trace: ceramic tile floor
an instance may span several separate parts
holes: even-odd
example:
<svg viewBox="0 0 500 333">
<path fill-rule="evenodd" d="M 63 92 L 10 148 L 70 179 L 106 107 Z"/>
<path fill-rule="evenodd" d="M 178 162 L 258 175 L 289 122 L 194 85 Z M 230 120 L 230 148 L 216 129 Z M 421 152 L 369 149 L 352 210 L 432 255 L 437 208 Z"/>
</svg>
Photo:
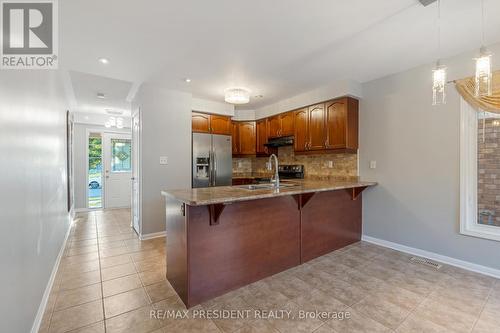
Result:
<svg viewBox="0 0 500 333">
<path fill-rule="evenodd" d="M 355 244 L 274 276 L 229 293 L 191 309 L 185 318 L 180 318 L 185 308 L 165 278 L 165 256 L 164 237 L 141 242 L 130 228 L 130 212 L 126 210 L 112 210 L 80 214 L 75 220 L 47 307 L 40 332 L 156 332 L 233 332 L 237 333 L 262 332 L 317 332 L 500 332 L 500 282 L 492 278 L 445 265 L 438 270 L 410 262 L 406 254 L 362 242 Z M 229 314 L 228 309 L 241 318 L 217 319 L 213 315 Z M 315 310 L 330 318 L 314 318 Z M 272 318 L 271 314 L 291 314 L 282 318 Z M 349 315 L 348 319 L 331 318 L 331 316 Z M 179 318 L 167 318 L 166 314 L 177 314 Z M 203 314 L 213 316 L 209 319 L 198 318 Z M 305 320 L 299 316 L 306 313 L 310 315 Z"/>
</svg>

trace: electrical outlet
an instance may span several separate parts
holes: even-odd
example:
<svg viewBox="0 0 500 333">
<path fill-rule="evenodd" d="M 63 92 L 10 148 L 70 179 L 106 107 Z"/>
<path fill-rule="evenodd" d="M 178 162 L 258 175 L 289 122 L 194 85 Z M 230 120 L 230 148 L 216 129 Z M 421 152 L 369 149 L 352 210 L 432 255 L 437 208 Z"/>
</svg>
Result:
<svg viewBox="0 0 500 333">
<path fill-rule="evenodd" d="M 333 168 L 334 166 L 334 162 L 330 160 L 331 161 L 327 161 L 327 167 L 329 168 Z"/>
<path fill-rule="evenodd" d="M 166 165 L 168 164 L 168 160 L 167 156 L 160 156 L 160 165 Z"/>
</svg>

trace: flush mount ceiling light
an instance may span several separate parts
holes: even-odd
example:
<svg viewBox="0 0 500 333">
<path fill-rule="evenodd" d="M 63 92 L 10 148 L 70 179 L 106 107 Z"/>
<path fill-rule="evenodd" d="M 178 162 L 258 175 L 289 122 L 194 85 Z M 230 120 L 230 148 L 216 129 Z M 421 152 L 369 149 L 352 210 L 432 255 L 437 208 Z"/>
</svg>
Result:
<svg viewBox="0 0 500 333">
<path fill-rule="evenodd" d="M 244 88 L 230 88 L 225 90 L 225 100 L 227 103 L 236 104 L 244 104 L 249 103 L 250 99 L 250 91 Z"/>
<path fill-rule="evenodd" d="M 475 59 L 476 63 L 475 80 L 475 97 L 487 96 L 491 96 L 492 92 L 492 65 L 491 58 L 492 54 L 489 52 L 485 46 L 484 35 L 484 12 L 484 0 L 481 0 L 481 41 L 482 45 L 480 49 L 480 53 L 479 57 Z"/>
<path fill-rule="evenodd" d="M 106 108 L 105 111 L 107 114 L 114 115 L 122 115 L 124 112 L 121 110 L 115 110 L 108 108 Z"/>
<path fill-rule="evenodd" d="M 103 93 L 97 93 L 97 98 L 101 99 L 105 99 L 105 94 Z"/>
<path fill-rule="evenodd" d="M 109 59 L 102 57 L 100 58 L 98 58 L 98 62 L 102 64 L 109 64 Z"/>
<path fill-rule="evenodd" d="M 191 81 L 191 79 L 190 78 L 186 78 L 183 80 L 187 83 L 190 83 Z"/>
<path fill-rule="evenodd" d="M 119 129 L 123 128 L 123 118 L 121 117 L 109 117 L 107 121 L 105 123 L 105 127 L 108 128 L 115 127 Z"/>
</svg>

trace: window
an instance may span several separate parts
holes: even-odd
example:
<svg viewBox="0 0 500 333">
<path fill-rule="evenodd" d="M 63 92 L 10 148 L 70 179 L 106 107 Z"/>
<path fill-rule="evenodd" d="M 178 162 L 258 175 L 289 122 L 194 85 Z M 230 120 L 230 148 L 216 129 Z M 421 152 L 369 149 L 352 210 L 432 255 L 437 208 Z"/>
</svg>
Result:
<svg viewBox="0 0 500 333">
<path fill-rule="evenodd" d="M 496 240 L 500 240 L 500 115 L 475 110 L 462 98 L 461 103 L 460 155 L 460 185 L 461 197 L 460 230 L 462 234 Z"/>
<path fill-rule="evenodd" d="M 87 178 L 88 180 L 88 208 L 102 208 L 102 179 L 103 181 L 102 172 L 102 136 L 98 133 L 90 133 L 88 140 L 88 174 Z"/>
<path fill-rule="evenodd" d="M 131 172 L 131 139 L 111 139 L 112 150 L 111 171 L 114 172 Z"/>
</svg>

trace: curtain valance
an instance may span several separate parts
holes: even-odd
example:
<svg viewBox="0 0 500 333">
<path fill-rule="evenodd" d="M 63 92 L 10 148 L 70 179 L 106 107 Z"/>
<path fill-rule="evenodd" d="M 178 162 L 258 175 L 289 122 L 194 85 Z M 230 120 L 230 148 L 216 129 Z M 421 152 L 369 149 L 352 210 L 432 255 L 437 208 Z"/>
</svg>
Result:
<svg viewBox="0 0 500 333">
<path fill-rule="evenodd" d="M 475 89 L 475 81 L 474 77 L 471 77 L 459 80 L 455 82 L 457 90 L 464 99 L 471 105 L 476 108 L 486 111 L 496 113 L 500 113 L 500 71 L 493 72 L 492 89 L 492 96 L 487 96 L 475 97 L 474 93 Z"/>
</svg>

